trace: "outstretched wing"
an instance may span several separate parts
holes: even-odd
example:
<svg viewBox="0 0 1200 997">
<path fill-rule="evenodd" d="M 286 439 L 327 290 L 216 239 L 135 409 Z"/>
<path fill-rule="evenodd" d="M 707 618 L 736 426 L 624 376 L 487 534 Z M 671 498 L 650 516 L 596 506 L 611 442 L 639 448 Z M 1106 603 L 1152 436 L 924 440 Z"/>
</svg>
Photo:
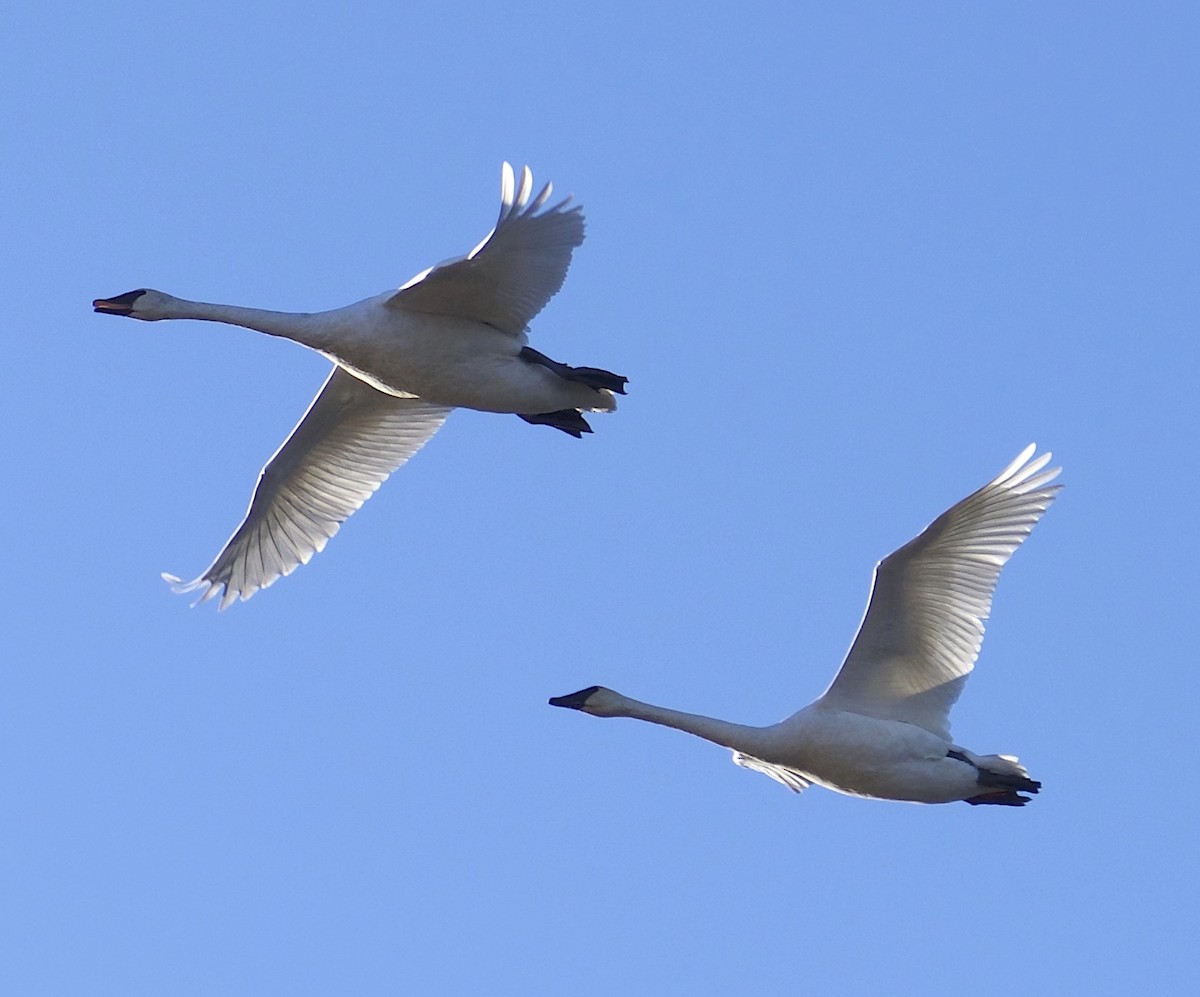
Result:
<svg viewBox="0 0 1200 997">
<path fill-rule="evenodd" d="M 805 774 L 796 769 L 781 765 L 764 761 L 736 750 L 732 758 L 733 762 L 742 767 L 762 773 L 779 782 L 796 793 L 801 793 L 813 783 Z"/>
<path fill-rule="evenodd" d="M 1036 447 L 1032 443 L 994 480 L 941 515 L 918 536 L 877 564 L 870 597 L 860 629 L 840 670 L 820 702 L 831 707 L 880 718 L 908 722 L 949 739 L 949 712 L 978 656 L 999 572 L 1041 517 L 1062 486 L 1050 484 L 1062 469 L 1042 470 L 1052 457 L 1048 452 L 1032 460 Z"/>
<path fill-rule="evenodd" d="M 419 450 L 441 426 L 451 409 L 415 399 L 394 397 L 379 391 L 337 366 L 295 429 L 262 470 L 247 515 L 214 562 L 199 578 L 185 584 L 174 576 L 163 574 L 177 592 L 200 590 L 199 602 L 207 601 L 223 590 L 220 606 L 222 610 L 238 598 L 244 600 L 309 560 L 392 472 Z"/>
<path fill-rule="evenodd" d="M 474 319 L 519 337 L 565 281 L 573 250 L 584 240 L 584 221 L 581 206 L 569 207 L 570 198 L 541 211 L 553 188 L 548 183 L 531 202 L 532 175 L 528 167 L 522 167 L 520 188 L 516 191 L 512 167 L 506 161 L 502 168 L 502 205 L 495 229 L 465 257 L 446 261 L 415 276 L 388 300 L 388 305 L 418 312 Z"/>
</svg>

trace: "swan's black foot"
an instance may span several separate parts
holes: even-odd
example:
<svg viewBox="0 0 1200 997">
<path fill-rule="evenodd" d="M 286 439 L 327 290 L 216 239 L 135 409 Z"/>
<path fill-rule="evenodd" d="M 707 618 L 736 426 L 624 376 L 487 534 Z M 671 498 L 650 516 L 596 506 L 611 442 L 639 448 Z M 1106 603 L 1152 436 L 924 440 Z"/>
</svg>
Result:
<svg viewBox="0 0 1200 997">
<path fill-rule="evenodd" d="M 977 779 L 980 786 L 985 788 L 1010 792 L 1020 791 L 1036 794 L 1040 791 L 1042 784 L 1038 781 L 1016 773 L 997 772 L 986 768 L 979 768 Z"/>
<path fill-rule="evenodd" d="M 1015 771 L 1000 771 L 982 766 L 962 751 L 951 749 L 946 752 L 948 757 L 970 765 L 976 769 L 976 782 L 986 791 L 964 800 L 970 805 L 988 805 L 1023 806 L 1030 802 L 1030 798 L 1019 795 L 1018 791 L 1037 794 L 1041 788 L 1041 783 L 1022 774 L 1023 770 L 1012 760 L 987 756 L 983 759 L 992 758 L 995 765 L 1004 760 L 1006 765 Z"/>
<path fill-rule="evenodd" d="M 966 799 L 964 802 L 973 805 L 987 805 L 1024 806 L 1031 801 L 1029 797 L 1020 796 L 1013 790 L 986 793 Z"/>
<path fill-rule="evenodd" d="M 526 414 L 518 413 L 520 418 L 531 424 L 551 426 L 569 434 L 576 438 L 581 438 L 583 433 L 592 433 L 593 431 L 580 412 L 576 409 L 565 409 L 547 413 L 535 414 Z"/>
<path fill-rule="evenodd" d="M 606 370 L 592 367 L 574 367 L 554 361 L 533 348 L 526 346 L 520 350 L 520 357 L 527 362 L 547 367 L 565 380 L 576 381 L 596 390 L 606 390 L 625 395 L 625 388 L 628 378 L 618 375 Z"/>
<path fill-rule="evenodd" d="M 607 390 L 619 394 L 626 394 L 625 386 L 629 379 L 606 370 L 590 367 L 568 367 L 567 379 L 577 381 L 597 390 Z"/>
</svg>

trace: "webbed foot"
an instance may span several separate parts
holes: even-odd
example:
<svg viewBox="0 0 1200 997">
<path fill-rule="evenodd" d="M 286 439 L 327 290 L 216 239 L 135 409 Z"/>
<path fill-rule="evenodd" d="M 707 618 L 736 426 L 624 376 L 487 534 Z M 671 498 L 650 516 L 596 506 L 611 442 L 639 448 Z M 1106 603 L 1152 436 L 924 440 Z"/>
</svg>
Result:
<svg viewBox="0 0 1200 997">
<path fill-rule="evenodd" d="M 546 367 L 565 380 L 580 382 L 596 390 L 606 390 L 625 395 L 625 386 L 629 379 L 603 369 L 591 367 L 572 367 L 553 360 L 533 348 L 526 346 L 520 350 L 520 357 L 527 362 Z"/>
<path fill-rule="evenodd" d="M 518 413 L 519 417 L 530 424 L 551 426 L 577 438 L 581 438 L 583 433 L 593 433 L 591 428 L 578 409 L 565 409 L 547 413 L 533 414 Z"/>
<path fill-rule="evenodd" d="M 1030 798 L 1021 796 L 1013 790 L 986 793 L 965 799 L 964 802 L 973 805 L 987 805 L 1024 806 L 1031 801 Z"/>
</svg>

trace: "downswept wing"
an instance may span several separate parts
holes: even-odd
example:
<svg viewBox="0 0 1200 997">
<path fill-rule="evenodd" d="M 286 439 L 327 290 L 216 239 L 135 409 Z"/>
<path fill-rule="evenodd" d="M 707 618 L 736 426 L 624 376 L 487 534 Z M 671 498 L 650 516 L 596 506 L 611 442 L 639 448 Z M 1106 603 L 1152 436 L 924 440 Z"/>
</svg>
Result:
<svg viewBox="0 0 1200 997">
<path fill-rule="evenodd" d="M 502 204 L 496 227 L 467 256 L 444 262 L 413 277 L 388 300 L 388 305 L 418 312 L 474 319 L 519 337 L 564 282 L 573 251 L 584 240 L 584 221 L 581 206 L 569 207 L 569 198 L 540 212 L 553 188 L 548 183 L 531 203 L 532 175 L 528 167 L 522 168 L 520 189 L 516 191 L 512 167 L 506 161 L 502 168 Z"/>
<path fill-rule="evenodd" d="M 782 784 L 796 793 L 801 793 L 812 784 L 811 780 L 798 770 L 779 764 L 767 762 L 739 751 L 734 751 L 732 759 L 734 763 L 740 766 L 766 775 Z"/>
<path fill-rule="evenodd" d="M 1062 469 L 1042 470 L 1051 458 L 1050 452 L 1031 460 L 1036 448 L 1032 443 L 997 478 L 949 509 L 915 538 L 877 564 L 867 609 L 857 635 L 838 674 L 819 702 L 836 709 L 911 723 L 949 740 L 949 713 L 977 659 L 1000 571 L 1052 502 L 1061 486 L 1050 484 Z"/>
<path fill-rule="evenodd" d="M 418 451 L 438 430 L 452 409 L 415 399 L 394 397 L 379 391 L 337 366 L 295 429 L 262 470 L 247 515 L 214 562 L 199 578 L 187 583 L 164 573 L 176 592 L 201 590 L 199 603 L 213 598 L 223 589 L 220 605 L 222 611 L 237 598 L 244 600 L 311 559 L 389 475 Z"/>
</svg>

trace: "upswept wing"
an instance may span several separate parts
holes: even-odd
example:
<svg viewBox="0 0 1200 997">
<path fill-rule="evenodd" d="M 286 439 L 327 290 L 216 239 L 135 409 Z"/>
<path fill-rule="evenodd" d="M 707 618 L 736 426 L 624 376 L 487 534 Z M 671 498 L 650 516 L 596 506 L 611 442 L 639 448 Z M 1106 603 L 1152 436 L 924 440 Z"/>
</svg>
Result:
<svg viewBox="0 0 1200 997">
<path fill-rule="evenodd" d="M 418 451 L 438 431 L 451 409 L 415 399 L 394 397 L 379 391 L 337 366 L 295 429 L 261 472 L 247 515 L 214 562 L 199 578 L 187 583 L 165 573 L 163 577 L 180 593 L 199 589 L 201 603 L 223 592 L 220 604 L 222 611 L 237 598 L 244 600 L 312 558 L 389 475 Z"/>
<path fill-rule="evenodd" d="M 564 282 L 573 251 L 584 240 L 584 221 L 581 206 L 569 207 L 570 198 L 541 211 L 553 189 L 550 183 L 530 202 L 533 180 L 529 167 L 522 167 L 520 188 L 516 191 L 512 167 L 506 161 L 502 168 L 502 204 L 496 227 L 465 257 L 446 261 L 415 276 L 388 300 L 389 305 L 417 312 L 474 319 L 519 337 Z"/>
<path fill-rule="evenodd" d="M 843 665 L 819 703 L 865 715 L 911 723 L 949 740 L 949 712 L 978 656 L 999 572 L 1041 517 L 1062 486 L 1050 484 L 1062 469 L 1042 470 L 1052 457 L 1048 452 L 1032 460 L 1036 447 L 1032 443 L 994 480 L 952 507 L 915 538 L 877 564 L 866 613 Z"/>
</svg>

